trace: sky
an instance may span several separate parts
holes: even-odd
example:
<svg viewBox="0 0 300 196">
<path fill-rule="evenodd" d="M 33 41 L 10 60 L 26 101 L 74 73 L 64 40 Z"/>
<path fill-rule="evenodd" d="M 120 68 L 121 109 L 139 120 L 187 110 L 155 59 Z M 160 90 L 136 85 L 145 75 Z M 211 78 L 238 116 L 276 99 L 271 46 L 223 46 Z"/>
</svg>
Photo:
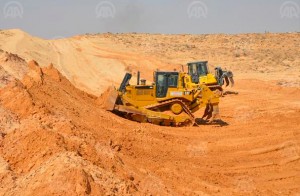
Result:
<svg viewBox="0 0 300 196">
<path fill-rule="evenodd" d="M 107 32 L 118 33 L 136 32 L 141 33 L 184 34 L 212 34 L 223 33 L 227 34 L 277 32 L 300 32 L 300 0 L 0 0 L 0 29 L 13 29 L 17 28 L 39 37 L 50 39 L 65 37 L 88 33 L 103 33 Z"/>
</svg>

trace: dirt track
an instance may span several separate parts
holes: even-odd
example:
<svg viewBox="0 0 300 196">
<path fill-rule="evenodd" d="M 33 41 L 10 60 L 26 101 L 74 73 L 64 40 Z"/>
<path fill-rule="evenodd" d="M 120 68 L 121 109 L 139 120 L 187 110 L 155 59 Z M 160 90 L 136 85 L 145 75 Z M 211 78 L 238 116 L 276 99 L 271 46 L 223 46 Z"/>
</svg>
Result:
<svg viewBox="0 0 300 196">
<path fill-rule="evenodd" d="M 246 79 L 237 76 L 235 89 L 239 95 L 228 95 L 222 98 L 220 106 L 221 117 L 228 125 L 204 125 L 188 128 L 172 128 L 132 122 L 101 109 L 99 98 L 81 91 L 76 88 L 52 66 L 41 69 L 32 61 L 26 76 L 20 80 L 11 79 L 11 82 L 0 90 L 0 195 L 28 195 L 57 194 L 62 195 L 87 194 L 98 195 L 104 193 L 122 195 L 127 194 L 142 195 L 151 193 L 153 195 L 263 195 L 296 195 L 300 193 L 300 137 L 299 133 L 300 105 L 300 91 L 299 86 L 277 81 L 256 79 L 250 73 Z M 203 111 L 199 111 L 198 116 L 202 116 Z"/>
</svg>

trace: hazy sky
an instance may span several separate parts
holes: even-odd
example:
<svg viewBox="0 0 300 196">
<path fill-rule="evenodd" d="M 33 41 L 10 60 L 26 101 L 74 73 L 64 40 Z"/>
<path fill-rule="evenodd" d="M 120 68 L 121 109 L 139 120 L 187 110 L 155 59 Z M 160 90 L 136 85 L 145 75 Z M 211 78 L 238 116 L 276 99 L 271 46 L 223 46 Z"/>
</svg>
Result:
<svg viewBox="0 0 300 196">
<path fill-rule="evenodd" d="M 291 0 L 291 1 L 279 0 L 190 0 L 101 0 L 0 0 L 0 29 L 19 28 L 33 35 L 45 38 L 67 37 L 78 34 L 91 33 L 116 32 L 137 32 L 158 33 L 175 34 L 186 33 L 197 34 L 220 33 L 229 33 L 272 32 L 300 32 L 300 0 Z"/>
</svg>

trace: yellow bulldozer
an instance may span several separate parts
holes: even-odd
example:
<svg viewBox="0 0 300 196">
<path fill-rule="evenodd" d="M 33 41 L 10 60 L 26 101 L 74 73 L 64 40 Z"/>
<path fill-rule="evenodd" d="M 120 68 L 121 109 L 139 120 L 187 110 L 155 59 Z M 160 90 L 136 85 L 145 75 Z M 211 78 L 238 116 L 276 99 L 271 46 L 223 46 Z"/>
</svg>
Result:
<svg viewBox="0 0 300 196">
<path fill-rule="evenodd" d="M 210 90 L 208 86 L 201 84 L 196 87 L 195 86 L 191 87 L 191 76 L 184 72 L 168 71 L 155 71 L 153 75 L 153 84 L 147 85 L 145 80 L 140 80 L 140 73 L 137 74 L 137 85 L 129 85 L 133 74 L 126 73 L 124 78 L 119 88 L 117 89 L 111 89 L 105 104 L 105 108 L 108 110 L 123 116 L 128 119 L 140 122 L 147 122 L 164 126 L 192 126 L 196 124 L 196 118 L 193 114 L 200 109 L 205 107 L 205 111 L 202 119 L 206 118 L 207 122 L 212 122 L 213 120 L 217 120 L 219 111 L 218 105 L 219 103 L 219 94 L 216 93 Z"/>
<path fill-rule="evenodd" d="M 208 65 L 208 61 L 199 61 L 195 62 L 192 62 L 187 64 L 188 68 L 188 73 L 191 77 L 192 83 L 196 85 L 193 86 L 197 86 L 199 84 L 204 84 L 208 86 L 212 91 L 219 90 L 217 91 L 223 92 L 223 85 L 224 85 L 228 86 L 229 84 L 234 85 L 233 74 L 231 71 L 224 70 L 220 67 L 215 67 L 215 71 L 214 76 L 209 70 Z"/>
</svg>

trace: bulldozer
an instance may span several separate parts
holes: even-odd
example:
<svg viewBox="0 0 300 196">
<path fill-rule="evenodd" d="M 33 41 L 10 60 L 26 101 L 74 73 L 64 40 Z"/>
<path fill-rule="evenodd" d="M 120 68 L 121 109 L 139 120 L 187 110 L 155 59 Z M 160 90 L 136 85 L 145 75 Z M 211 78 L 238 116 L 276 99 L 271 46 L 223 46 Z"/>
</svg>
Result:
<svg viewBox="0 0 300 196">
<path fill-rule="evenodd" d="M 219 90 L 217 91 L 223 92 L 223 85 L 229 86 L 229 84 L 234 85 L 233 74 L 231 71 L 228 71 L 224 70 L 220 67 L 216 67 L 215 70 L 215 74 L 210 73 L 209 70 L 208 65 L 208 61 L 197 61 L 199 62 L 195 62 L 187 63 L 188 69 L 188 73 L 191 77 L 192 79 L 192 83 L 196 85 L 200 84 L 204 84 L 208 86 L 212 91 Z"/>
<path fill-rule="evenodd" d="M 190 87 L 191 78 L 187 73 L 174 71 L 155 71 L 153 74 L 153 83 L 149 85 L 146 84 L 146 80 L 140 80 L 140 72 L 137 73 L 137 81 L 136 85 L 131 85 L 130 81 L 132 77 L 132 73 L 126 73 L 119 88 L 111 88 L 105 106 L 106 110 L 111 111 L 131 120 L 143 123 L 146 122 L 158 125 L 167 126 L 192 126 L 196 124 L 196 118 L 193 114 L 200 109 L 205 107 L 205 111 L 202 118 L 206 118 L 206 121 L 210 122 L 217 120 L 219 112 L 218 103 L 219 105 L 219 95 L 211 91 L 209 87 L 203 84 L 198 85 L 197 88 Z"/>
</svg>

